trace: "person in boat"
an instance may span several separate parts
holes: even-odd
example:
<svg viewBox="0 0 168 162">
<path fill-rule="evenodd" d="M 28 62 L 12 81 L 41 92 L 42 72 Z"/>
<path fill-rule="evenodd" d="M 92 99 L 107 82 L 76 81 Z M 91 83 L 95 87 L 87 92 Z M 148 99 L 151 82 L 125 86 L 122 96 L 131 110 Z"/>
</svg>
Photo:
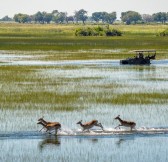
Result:
<svg viewBox="0 0 168 162">
<path fill-rule="evenodd" d="M 150 59 L 150 56 L 148 55 L 144 58 L 146 59 Z"/>
<path fill-rule="evenodd" d="M 143 52 L 142 54 L 140 51 L 139 56 L 139 58 L 144 58 Z"/>
<path fill-rule="evenodd" d="M 134 55 L 134 59 L 138 59 L 138 58 L 137 54 L 135 57 Z"/>
</svg>

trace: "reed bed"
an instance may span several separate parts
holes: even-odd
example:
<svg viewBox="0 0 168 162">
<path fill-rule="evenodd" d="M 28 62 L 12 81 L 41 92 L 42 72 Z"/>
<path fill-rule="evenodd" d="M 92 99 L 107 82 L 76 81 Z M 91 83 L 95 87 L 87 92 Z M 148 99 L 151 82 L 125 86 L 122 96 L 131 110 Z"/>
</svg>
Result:
<svg viewBox="0 0 168 162">
<path fill-rule="evenodd" d="M 167 116 L 168 111 L 167 107 L 168 101 L 168 68 L 166 64 L 161 65 L 141 66 L 121 66 L 111 59 L 118 59 L 134 56 L 129 50 L 140 49 L 156 49 L 158 52 L 157 59 L 167 59 L 168 46 L 167 46 L 168 38 L 157 37 L 156 33 L 168 27 L 165 25 L 131 25 L 127 26 L 121 25 L 112 26 L 124 32 L 124 36 L 111 38 L 103 37 L 75 37 L 73 31 L 80 25 L 56 25 L 20 24 L 0 24 L 0 95 L 0 106 L 1 138 L 0 142 L 1 146 L 1 157 L 2 161 L 38 161 L 40 156 L 41 161 L 78 161 L 82 159 L 84 161 L 114 161 L 138 161 L 142 156 L 143 161 L 167 161 L 166 150 L 165 135 L 158 134 L 155 139 L 155 134 L 147 135 L 143 137 L 138 134 L 127 135 L 123 136 L 117 135 L 111 138 L 105 135 L 101 137 L 96 135 L 91 131 L 91 136 L 75 136 L 79 128 L 75 123 L 83 118 L 83 122 L 98 119 L 103 125 L 106 130 L 114 130 L 119 121 L 114 121 L 114 117 L 120 114 L 123 119 L 129 119 L 136 122 L 136 128 L 141 130 L 152 130 L 160 128 L 167 128 L 168 119 Z M 57 139 L 50 135 L 44 134 L 36 136 L 37 130 L 42 129 L 36 123 L 38 119 L 43 116 L 46 120 L 53 121 L 59 121 L 62 126 L 63 137 Z M 129 158 L 115 155 L 124 154 L 129 154 L 130 150 L 136 156 L 128 156 Z M 95 148 L 98 150 L 90 156 L 90 154 Z M 112 145 L 114 148 L 110 155 L 109 153 Z M 64 135 L 70 135 L 73 133 L 73 138 Z M 31 64 L 33 62 L 38 64 Z"/>
<path fill-rule="evenodd" d="M 55 66 L 0 66 L 1 87 L 0 98 L 1 108 L 5 108 L 13 109 L 17 108 L 26 109 L 43 109 L 67 111 L 79 110 L 90 107 L 97 104 L 126 105 L 139 105 L 143 104 L 147 105 L 152 104 L 167 104 L 167 91 L 164 87 L 163 81 L 167 81 L 162 79 L 162 73 L 154 76 L 156 69 L 148 66 L 143 67 L 141 66 L 133 68 L 129 66 L 124 68 L 118 67 L 101 69 L 102 67 L 90 65 L 85 66 L 85 65 L 59 65 Z M 163 86 L 155 87 L 157 85 L 162 82 Z M 143 75 L 143 71 L 148 73 Z M 160 70 L 164 72 L 164 69 Z M 126 75 L 129 74 L 129 77 Z"/>
<path fill-rule="evenodd" d="M 34 107 L 41 109 L 62 110 L 68 111 L 86 108 L 93 104 L 110 104 L 115 105 L 142 104 L 166 104 L 167 91 L 163 92 L 162 87 L 157 89 L 152 87 L 152 92 L 143 82 L 149 85 L 154 81 L 159 82 L 167 81 L 157 76 L 153 76 L 152 72 L 157 70 L 156 69 L 148 66 L 142 67 L 141 66 L 121 68 L 118 66 L 104 68 L 94 65 L 72 65 L 61 65 L 52 67 L 47 65 L 35 66 L 8 66 L 0 66 L 1 87 L 0 98 L 1 108 L 21 108 L 34 109 Z M 84 26 L 76 25 L 58 25 L 52 24 L 48 25 L 30 24 L 0 24 L 0 45 L 1 55 L 7 55 L 14 57 L 6 60 L 8 61 L 30 61 L 40 61 L 78 60 L 119 59 L 133 56 L 135 54 L 130 52 L 131 50 L 138 49 L 156 49 L 158 53 L 157 55 L 157 59 L 167 59 L 168 45 L 167 47 L 168 37 L 157 37 L 157 33 L 167 28 L 167 25 L 114 25 L 109 28 L 117 28 L 123 32 L 123 36 L 119 37 L 78 37 L 74 36 L 74 30 Z M 129 84 L 129 78 L 125 74 L 129 74 L 134 73 L 138 73 L 139 76 L 135 75 Z M 143 71 L 147 72 L 151 75 L 149 77 L 143 76 Z M 140 88 L 136 91 L 137 83 Z M 144 92 L 141 91 L 144 87 L 145 86 Z M 110 76 L 114 74 L 114 78 Z M 140 79 L 140 83 L 136 81 Z"/>
<path fill-rule="evenodd" d="M 156 35 L 160 32 L 164 30 L 168 27 L 165 25 L 113 25 L 109 28 L 115 28 L 120 30 L 123 32 L 123 36 L 119 37 L 107 37 L 103 36 L 95 37 L 78 37 L 74 36 L 74 32 L 77 28 L 90 26 L 74 25 L 64 25 L 46 24 L 42 25 L 36 24 L 0 24 L 0 50 L 4 50 L 29 51 L 31 52 L 36 51 L 54 51 L 52 56 L 47 59 L 65 59 L 69 60 L 76 59 L 116 59 L 123 58 L 123 56 L 133 56 L 129 52 L 130 50 L 141 49 L 156 49 L 158 52 L 157 58 L 162 59 L 167 58 L 167 53 L 168 47 L 167 48 L 168 37 L 160 37 Z M 105 52 L 105 50 L 118 50 L 120 48 L 121 52 L 116 53 L 110 52 L 112 53 Z M 102 54 L 98 53 L 94 51 L 94 55 L 91 51 L 93 50 L 102 50 Z M 57 54 L 60 52 L 61 56 Z M 81 51 L 84 50 L 85 54 Z M 68 54 L 68 57 L 64 54 Z M 93 25 L 89 27 L 93 27 Z"/>
</svg>

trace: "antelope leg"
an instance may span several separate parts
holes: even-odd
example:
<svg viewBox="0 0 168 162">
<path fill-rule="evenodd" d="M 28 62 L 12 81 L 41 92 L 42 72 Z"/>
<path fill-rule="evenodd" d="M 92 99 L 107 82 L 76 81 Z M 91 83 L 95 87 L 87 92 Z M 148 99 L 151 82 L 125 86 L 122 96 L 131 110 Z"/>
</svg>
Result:
<svg viewBox="0 0 168 162">
<path fill-rule="evenodd" d="M 97 123 L 98 124 L 94 125 L 102 128 L 102 130 L 104 130 L 102 124 L 101 123 Z"/>
<path fill-rule="evenodd" d="M 44 127 L 40 130 L 38 131 L 41 132 L 43 128 L 44 129 L 46 127 Z"/>
<path fill-rule="evenodd" d="M 123 126 L 119 124 L 119 125 L 115 127 L 115 129 L 119 127 L 120 130 L 120 126 Z"/>
</svg>

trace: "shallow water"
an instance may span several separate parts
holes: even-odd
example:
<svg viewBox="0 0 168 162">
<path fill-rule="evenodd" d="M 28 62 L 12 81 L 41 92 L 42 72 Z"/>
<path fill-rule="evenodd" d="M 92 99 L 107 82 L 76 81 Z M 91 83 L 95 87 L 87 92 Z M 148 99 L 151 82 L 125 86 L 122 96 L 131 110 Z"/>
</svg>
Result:
<svg viewBox="0 0 168 162">
<path fill-rule="evenodd" d="M 11 161 L 11 162 L 18 161 L 18 162 L 25 161 L 50 161 L 48 162 L 57 161 L 64 161 L 69 162 L 73 161 L 90 162 L 96 161 L 97 162 L 117 161 L 121 162 L 123 161 L 127 162 L 131 161 L 142 162 L 140 161 L 147 162 L 151 161 L 155 162 L 162 161 L 166 162 L 168 159 L 167 154 L 168 150 L 167 146 L 168 142 L 168 137 L 166 133 L 162 135 L 126 135 L 104 136 L 57 136 L 59 137 L 51 136 L 47 136 L 30 138 L 17 138 L 5 140 L 0 140 L 1 148 L 0 147 L 1 154 L 0 161 L 6 162 Z"/>
<path fill-rule="evenodd" d="M 16 104 L 16 108 L 2 108 L 7 103 L 0 103 L 0 120 L 1 124 L 0 129 L 0 161 L 6 162 L 13 161 L 68 161 L 92 161 L 100 162 L 117 161 L 123 161 L 128 162 L 132 161 L 141 162 L 139 161 L 147 162 L 151 161 L 155 162 L 160 161 L 168 161 L 168 148 L 166 147 L 168 143 L 168 113 L 167 100 L 156 98 L 157 103 L 151 98 L 153 104 L 144 104 L 146 103 L 134 104 L 130 103 L 124 104 L 115 104 L 112 102 L 100 102 L 94 98 L 102 97 L 109 98 L 113 101 L 113 96 L 126 93 L 153 93 L 168 94 L 168 60 L 154 60 L 150 66 L 121 66 L 118 60 L 101 60 L 69 61 L 36 61 L 28 60 L 30 57 L 10 57 L 7 55 L 4 59 L 4 63 L 0 63 L 0 67 L 25 66 L 30 66 L 41 67 L 34 70 L 35 77 L 40 77 L 47 80 L 44 90 L 51 92 L 57 91 L 61 94 L 78 92 L 82 94 L 83 92 L 88 93 L 90 100 L 85 100 L 82 95 L 79 100 L 72 103 L 75 107 L 83 105 L 84 109 L 76 109 L 72 111 L 62 111 L 50 109 L 50 103 L 43 104 L 37 103 L 22 103 Z M 62 130 L 58 133 L 58 137 L 54 136 L 54 132 L 50 135 L 44 132 L 37 132 L 42 128 L 37 123 L 38 118 L 43 116 L 46 120 L 53 121 L 59 121 L 62 125 Z M 29 87 L 35 83 L 31 82 L 21 82 L 22 88 L 16 83 L 5 83 L 1 81 L 0 84 L 1 91 L 5 93 L 11 93 L 18 92 L 23 93 L 28 91 Z M 80 126 L 75 123 L 82 119 L 84 123 L 93 119 L 98 119 L 104 127 L 104 133 L 100 129 L 96 127 L 89 132 L 82 132 Z M 136 130 L 130 132 L 129 128 L 113 129 L 120 123 L 113 118 L 119 115 L 126 120 L 131 120 L 136 122 Z M 32 87 L 32 91 L 43 91 L 43 87 L 38 87 L 38 81 L 37 85 Z M 60 85 L 55 88 L 52 84 L 59 81 Z M 110 87 L 113 83 L 120 85 L 115 88 Z M 94 97 L 89 94 L 94 92 Z M 104 94 L 99 97 L 98 94 Z M 59 104 L 54 106 L 60 106 Z"/>
</svg>

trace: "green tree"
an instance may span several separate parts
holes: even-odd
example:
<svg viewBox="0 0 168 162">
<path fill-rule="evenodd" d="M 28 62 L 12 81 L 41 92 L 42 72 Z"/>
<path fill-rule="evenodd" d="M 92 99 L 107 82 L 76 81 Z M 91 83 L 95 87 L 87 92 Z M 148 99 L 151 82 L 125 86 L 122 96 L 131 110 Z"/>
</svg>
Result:
<svg viewBox="0 0 168 162">
<path fill-rule="evenodd" d="M 58 18 L 59 23 L 62 23 L 66 21 L 67 23 L 66 19 L 67 21 L 67 13 L 65 12 L 60 12 Z"/>
<path fill-rule="evenodd" d="M 48 25 L 52 19 L 53 15 L 50 13 L 43 12 L 43 21 L 47 23 Z"/>
<path fill-rule="evenodd" d="M 163 23 L 163 24 L 168 20 L 167 17 L 167 13 L 165 12 L 157 12 L 159 13 L 155 13 L 151 16 L 153 16 L 154 21 Z"/>
<path fill-rule="evenodd" d="M 82 23 L 85 24 L 85 20 L 86 21 L 88 17 L 87 16 L 87 11 L 86 11 L 83 9 L 82 9 L 78 11 L 75 11 L 75 13 L 74 17 L 76 21 L 76 22 L 80 21 L 84 22 Z"/>
<path fill-rule="evenodd" d="M 59 11 L 57 10 L 53 10 L 52 13 L 52 22 L 53 20 L 56 24 L 58 22 L 57 19 L 58 19 Z"/>
<path fill-rule="evenodd" d="M 32 21 L 31 20 L 30 16 L 26 14 L 24 14 L 18 13 L 20 14 L 15 14 L 13 18 L 15 22 L 24 23 Z"/>
<path fill-rule="evenodd" d="M 104 16 L 104 21 L 110 24 L 114 24 L 113 23 L 116 19 L 116 12 L 111 12 L 113 13 L 105 13 Z"/>
<path fill-rule="evenodd" d="M 13 19 L 7 16 L 5 16 L 0 20 L 3 21 L 12 21 Z"/>
<path fill-rule="evenodd" d="M 111 24 L 116 20 L 116 12 L 109 13 L 105 12 L 95 12 L 93 13 L 92 14 L 92 19 L 97 22 L 101 21 L 104 22 Z"/>
<path fill-rule="evenodd" d="M 95 12 L 93 13 L 92 14 L 92 19 L 97 22 L 101 21 L 102 19 L 102 12 Z"/>
<path fill-rule="evenodd" d="M 58 11 L 54 13 L 53 17 L 53 21 L 56 23 L 63 23 L 65 20 L 67 23 L 67 13 L 65 12 L 58 12 Z"/>
<path fill-rule="evenodd" d="M 38 11 L 34 16 L 34 20 L 35 22 L 44 23 L 43 14 L 42 12 Z"/>
<path fill-rule="evenodd" d="M 66 19 L 67 24 L 69 21 L 74 23 L 74 17 L 72 16 L 67 16 Z"/>
<path fill-rule="evenodd" d="M 52 13 L 53 16 L 55 16 L 59 13 L 58 10 L 53 10 Z"/>
<path fill-rule="evenodd" d="M 102 22 L 107 22 L 108 13 L 106 12 L 101 12 L 101 18 Z"/>
<path fill-rule="evenodd" d="M 142 20 L 146 23 L 153 22 L 153 16 L 148 14 L 143 14 L 142 16 Z"/>
<path fill-rule="evenodd" d="M 137 23 L 137 21 L 141 21 L 142 19 L 141 15 L 137 12 L 133 11 L 128 11 L 126 12 L 122 12 L 121 15 L 121 20 L 127 24 L 128 25 L 132 23 Z"/>
</svg>

